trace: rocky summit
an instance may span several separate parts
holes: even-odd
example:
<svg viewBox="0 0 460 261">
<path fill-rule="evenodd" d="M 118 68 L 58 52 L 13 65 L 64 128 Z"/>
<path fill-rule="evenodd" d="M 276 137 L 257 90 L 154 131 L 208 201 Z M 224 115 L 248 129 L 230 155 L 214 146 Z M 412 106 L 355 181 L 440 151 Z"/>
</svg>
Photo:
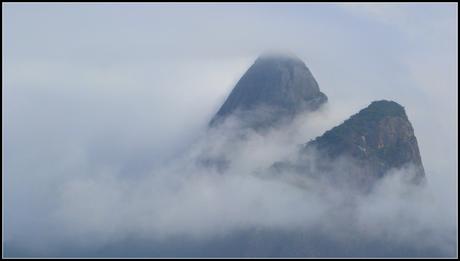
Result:
<svg viewBox="0 0 460 261">
<path fill-rule="evenodd" d="M 318 84 L 312 74 L 303 61 L 293 55 L 279 54 L 266 54 L 259 57 L 240 79 L 216 114 L 210 122 L 210 126 L 215 126 L 220 124 L 229 116 L 236 116 L 241 122 L 243 126 L 249 127 L 255 129 L 260 129 L 276 125 L 290 120 L 300 112 L 311 111 L 318 109 L 321 105 L 327 101 L 327 96 L 320 91 Z"/>
<path fill-rule="evenodd" d="M 378 179 L 385 175 L 389 170 L 409 166 L 414 168 L 414 176 L 412 176 L 412 180 L 417 183 L 423 180 L 425 176 L 424 170 L 417 142 L 413 128 L 407 116 L 403 107 L 397 103 L 392 101 L 381 100 L 372 102 L 369 106 L 351 117 L 339 126 L 333 128 L 314 140 L 306 144 L 303 150 L 315 149 L 318 154 L 320 159 L 329 161 L 341 158 L 346 158 L 354 162 L 359 168 L 367 179 Z"/>
<path fill-rule="evenodd" d="M 411 173 L 410 178 L 415 184 L 424 180 L 425 174 L 413 128 L 406 114 L 404 107 L 393 101 L 381 100 L 373 102 L 338 126 L 333 128 L 314 140 L 302 145 L 298 159 L 277 162 L 270 168 L 276 172 L 292 172 L 330 179 L 339 184 L 352 183 L 359 187 L 368 188 L 370 184 L 386 175 L 390 170 L 411 169 L 403 173 Z M 260 130 L 266 130 L 270 127 L 287 125 L 296 116 L 303 112 L 316 110 L 327 101 L 327 96 L 320 91 L 318 84 L 312 74 L 303 61 L 293 55 L 279 54 L 272 54 L 261 55 L 241 78 L 209 124 L 212 127 L 219 125 L 231 116 L 238 121 L 237 128 Z M 225 156 L 205 156 L 201 163 L 206 166 L 214 166 L 223 173 L 229 163 Z"/>
<path fill-rule="evenodd" d="M 419 184 L 425 180 L 425 174 L 413 128 L 402 106 L 392 101 L 381 100 L 372 102 L 369 106 L 352 116 L 348 120 L 326 132 L 321 136 L 301 146 L 297 159 L 289 161 L 280 161 L 273 164 L 270 169 L 276 173 L 294 173 L 330 181 L 340 186 L 351 186 L 363 191 L 370 191 L 375 183 L 392 170 L 402 170 L 405 179 L 413 184 Z"/>
</svg>

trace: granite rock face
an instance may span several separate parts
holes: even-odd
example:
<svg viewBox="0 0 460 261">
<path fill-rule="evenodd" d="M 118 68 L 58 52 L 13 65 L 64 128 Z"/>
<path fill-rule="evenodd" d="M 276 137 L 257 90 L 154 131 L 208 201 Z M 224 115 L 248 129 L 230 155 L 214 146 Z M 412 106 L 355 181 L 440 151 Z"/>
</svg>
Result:
<svg viewBox="0 0 460 261">
<path fill-rule="evenodd" d="M 327 177 L 340 183 L 354 183 L 359 187 L 366 187 L 382 177 L 392 169 L 411 168 L 411 173 L 415 173 L 411 179 L 415 184 L 424 180 L 425 174 L 413 128 L 403 107 L 394 101 L 375 101 L 341 124 L 326 132 L 321 136 L 301 146 L 298 159 L 291 161 L 282 161 L 274 163 L 271 169 L 281 173 L 286 171 L 320 177 Z M 295 56 L 282 54 L 267 54 L 259 57 L 238 82 L 221 107 L 209 123 L 210 127 L 217 126 L 231 116 L 237 118 L 239 123 L 238 128 L 260 130 L 266 130 L 274 126 L 285 126 L 296 116 L 303 112 L 316 110 L 328 100 L 327 96 L 321 92 L 315 79 L 305 63 Z M 214 167 L 223 172 L 227 167 L 229 163 L 225 156 L 213 156 L 202 159 L 202 165 Z"/>
<path fill-rule="evenodd" d="M 372 102 L 369 106 L 358 113 L 352 116 L 342 124 L 326 132 L 321 136 L 306 144 L 303 151 L 307 151 L 313 148 L 318 152 L 320 160 L 334 160 L 340 157 L 344 157 L 356 163 L 368 179 L 378 179 L 384 176 L 389 170 L 394 168 L 398 169 L 409 165 L 415 169 L 414 182 L 419 182 L 423 180 L 425 175 L 416 137 L 415 137 L 413 128 L 407 116 L 403 107 L 397 103 L 392 101 L 381 100 Z"/>
<path fill-rule="evenodd" d="M 377 181 L 393 170 L 405 169 L 402 173 L 410 184 L 421 184 L 425 179 L 425 174 L 417 142 L 413 128 L 402 106 L 392 101 L 381 100 L 372 102 L 369 106 L 352 116 L 348 120 L 326 132 L 321 136 L 305 144 L 301 145 L 297 159 L 290 161 L 282 161 L 274 163 L 270 169 L 276 173 L 294 173 L 327 180 L 340 186 L 351 186 L 363 191 L 369 191 Z"/>
<path fill-rule="evenodd" d="M 327 96 L 321 92 L 317 83 L 311 72 L 304 63 L 298 58 L 291 55 L 277 54 L 267 54 L 258 58 L 242 77 L 238 82 L 224 103 L 210 122 L 210 126 L 216 126 L 231 115 L 238 117 L 242 122 L 244 126 L 256 129 L 265 128 L 288 121 L 301 112 L 308 111 L 314 111 L 327 101 Z"/>
</svg>

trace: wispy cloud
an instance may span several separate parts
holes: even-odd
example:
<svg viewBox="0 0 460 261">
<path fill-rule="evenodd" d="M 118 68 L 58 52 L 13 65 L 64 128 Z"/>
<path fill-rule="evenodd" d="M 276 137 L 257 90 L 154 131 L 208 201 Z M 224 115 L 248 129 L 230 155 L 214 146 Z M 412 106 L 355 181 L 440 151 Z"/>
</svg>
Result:
<svg viewBox="0 0 460 261">
<path fill-rule="evenodd" d="M 326 5 L 316 4 L 264 5 L 71 5 L 6 5 L 2 9 L 3 61 L 4 196 L 6 255 L 110 255 L 132 238 L 140 245 L 156 242 L 158 249 L 131 247 L 141 253 L 174 253 L 171 247 L 181 245 L 177 238 L 187 238 L 218 249 L 219 240 L 242 230 L 256 231 L 260 228 L 308 231 L 320 242 L 333 242 L 340 253 L 347 253 L 347 247 L 363 254 L 382 253 L 376 246 L 383 242 L 394 243 L 395 252 L 410 249 L 415 252 L 455 255 L 456 238 L 458 150 L 457 124 L 458 44 L 456 5 Z M 375 194 L 350 201 L 346 191 L 330 191 L 326 186 L 290 175 L 269 179 L 260 174 L 276 159 L 291 157 L 295 147 L 341 122 L 375 99 L 393 99 L 403 104 L 415 129 L 429 183 L 423 191 L 413 191 L 401 186 L 396 174 L 385 180 Z M 329 104 L 319 112 L 301 117 L 291 125 L 265 134 L 249 133 L 246 140 L 226 140 L 230 135 L 224 131 L 206 132 L 206 124 L 239 78 L 259 54 L 270 48 L 290 50 L 302 58 L 315 76 L 322 91 L 329 96 Z M 203 153 L 223 154 L 233 162 L 225 175 L 195 164 Z M 325 249 L 309 240 L 311 255 Z M 309 183 L 308 190 L 298 184 Z"/>
</svg>

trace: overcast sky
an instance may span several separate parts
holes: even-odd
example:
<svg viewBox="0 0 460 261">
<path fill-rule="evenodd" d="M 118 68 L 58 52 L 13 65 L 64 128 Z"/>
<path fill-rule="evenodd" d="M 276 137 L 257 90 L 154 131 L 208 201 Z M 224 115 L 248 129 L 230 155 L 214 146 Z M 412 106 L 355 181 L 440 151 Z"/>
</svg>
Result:
<svg viewBox="0 0 460 261">
<path fill-rule="evenodd" d="M 451 208 L 449 216 L 455 217 L 457 212 L 458 132 L 458 4 L 179 4 L 8 4 L 2 5 L 3 93 L 2 114 L 4 213 L 5 239 L 19 242 L 41 238 L 37 235 L 52 228 L 47 214 L 62 211 L 60 198 L 63 190 L 101 173 L 110 176 L 134 177 L 141 176 L 167 160 L 173 160 L 199 138 L 211 118 L 241 76 L 259 55 L 268 50 L 286 50 L 296 54 L 305 62 L 317 80 L 321 90 L 329 97 L 329 105 L 335 113 L 333 124 L 339 123 L 366 106 L 373 100 L 390 99 L 403 105 L 415 130 L 428 180 Z M 319 136 L 331 123 L 315 133 Z M 49 232 L 51 238 L 59 232 Z"/>
</svg>

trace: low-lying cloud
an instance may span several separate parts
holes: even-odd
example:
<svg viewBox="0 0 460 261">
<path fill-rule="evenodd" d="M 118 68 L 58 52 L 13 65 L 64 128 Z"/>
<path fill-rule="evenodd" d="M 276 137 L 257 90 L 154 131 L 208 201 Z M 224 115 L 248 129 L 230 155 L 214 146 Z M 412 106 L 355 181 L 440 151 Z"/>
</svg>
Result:
<svg viewBox="0 0 460 261">
<path fill-rule="evenodd" d="M 4 252 L 6 256 L 378 256 L 453 256 L 457 254 L 458 92 L 458 13 L 456 4 L 398 5 L 384 6 L 300 4 L 274 5 L 87 5 L 7 5 L 2 8 L 2 35 L 4 40 L 2 106 L 3 126 Z M 274 161 L 295 159 L 297 147 L 336 125 L 377 99 L 394 100 L 404 106 L 415 131 L 427 177 L 427 184 L 419 188 L 405 185 L 400 179 L 411 169 L 393 170 L 371 194 L 358 195 L 344 188 L 338 189 L 322 181 L 288 172 L 277 175 L 266 171 Z M 240 135 L 230 131 L 238 129 L 239 121 L 228 121 L 223 129 L 209 131 L 206 125 L 237 81 L 260 53 L 270 48 L 290 50 L 304 60 L 330 102 L 318 112 L 299 116 L 292 124 L 264 133 L 249 132 Z"/>
<path fill-rule="evenodd" d="M 418 187 L 405 182 L 404 178 L 412 169 L 393 170 L 368 194 L 344 187 L 338 187 L 319 179 L 293 173 L 270 173 L 269 168 L 277 160 L 295 158 L 298 146 L 341 121 L 331 106 L 327 105 L 322 110 L 297 117 L 292 124 L 282 126 L 265 133 L 239 129 L 239 121 L 233 118 L 216 128 L 204 130 L 188 148 L 142 174 L 131 173 L 124 175 L 117 169 L 103 166 L 90 174 L 77 174 L 59 184 L 53 194 L 54 205 L 37 225 L 49 227 L 44 238 L 46 244 L 37 243 L 38 238 L 17 236 L 10 243 L 20 250 L 12 251 L 12 255 L 91 256 L 111 256 L 115 254 L 131 256 L 182 256 L 193 255 L 202 256 L 219 255 L 216 244 L 223 244 L 228 248 L 220 254 L 227 256 L 296 256 L 300 255 L 327 256 L 417 256 L 422 255 L 453 256 L 456 250 L 456 218 L 429 184 Z M 222 169 L 201 163 L 203 158 L 226 159 L 226 167 Z M 243 248 L 234 242 L 253 244 L 253 248 Z M 371 251 L 381 244 L 385 244 L 385 251 Z M 128 247 L 127 241 L 134 241 L 138 248 Z M 325 242 L 316 246 L 313 242 Z M 428 180 L 433 178 L 428 172 Z M 341 166 L 333 168 L 340 171 Z"/>
</svg>

